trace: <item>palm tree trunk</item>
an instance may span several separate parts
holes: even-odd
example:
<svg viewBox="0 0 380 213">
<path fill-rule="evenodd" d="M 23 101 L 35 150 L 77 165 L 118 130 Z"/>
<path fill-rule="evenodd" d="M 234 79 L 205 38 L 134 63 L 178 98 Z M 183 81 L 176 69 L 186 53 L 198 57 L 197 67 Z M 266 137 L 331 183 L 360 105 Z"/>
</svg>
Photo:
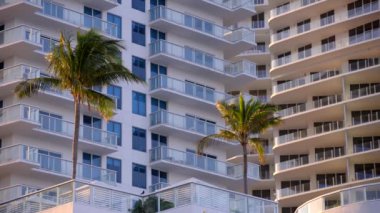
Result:
<svg viewBox="0 0 380 213">
<path fill-rule="evenodd" d="M 247 144 L 244 144 L 243 147 L 243 172 L 244 188 L 244 193 L 247 194 L 248 194 L 248 188 L 247 171 L 248 167 L 247 158 Z"/>
<path fill-rule="evenodd" d="M 78 145 L 80 126 L 80 98 L 74 98 L 74 111 L 75 115 L 74 122 L 74 134 L 72 146 L 72 179 L 76 179 L 77 167 L 77 161 L 78 149 Z"/>
</svg>

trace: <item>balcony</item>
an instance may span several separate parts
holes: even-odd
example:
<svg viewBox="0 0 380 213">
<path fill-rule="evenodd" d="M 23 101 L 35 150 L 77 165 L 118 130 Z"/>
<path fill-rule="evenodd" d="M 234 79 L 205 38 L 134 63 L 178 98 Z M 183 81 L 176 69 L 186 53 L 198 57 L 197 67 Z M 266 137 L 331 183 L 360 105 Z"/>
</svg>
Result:
<svg viewBox="0 0 380 213">
<path fill-rule="evenodd" d="M 163 146 L 150 150 L 150 160 L 152 168 L 163 169 L 166 171 L 175 170 L 187 175 L 192 175 L 193 177 L 202 178 L 213 176 L 213 180 L 217 182 L 226 183 L 223 185 L 235 186 L 243 177 L 243 164 L 234 164 L 200 155 L 194 153 L 181 151 Z M 258 164 L 248 163 L 248 178 L 252 184 L 258 181 L 267 179 L 271 177 L 269 174 L 262 173 Z"/>
<path fill-rule="evenodd" d="M 3 203 L 19 198 L 27 194 L 37 191 L 38 189 L 39 188 L 35 187 L 24 185 L 15 185 L 11 186 L 0 189 L 0 204 Z"/>
<path fill-rule="evenodd" d="M 313 127 L 315 128 L 310 129 L 306 129 L 292 133 L 280 136 L 275 137 L 275 143 L 277 146 L 283 144 L 298 140 L 304 139 L 321 134 L 332 132 L 340 129 L 344 127 L 344 122 L 342 121 L 334 121 L 329 123 L 328 123 L 318 126 Z"/>
<path fill-rule="evenodd" d="M 184 81 L 173 78 L 166 75 L 159 75 L 150 79 L 150 94 L 155 97 L 165 100 L 170 101 L 170 100 L 177 101 L 183 103 L 187 103 L 187 105 L 191 105 L 199 107 L 198 103 L 199 104 L 203 104 L 204 107 L 215 109 L 215 105 L 218 101 L 222 101 L 230 99 L 235 97 L 226 93 L 220 92 L 208 87 L 196 84 L 192 82 Z"/>
<path fill-rule="evenodd" d="M 292 159 L 290 160 L 277 163 L 276 164 L 277 171 L 287 170 L 288 169 L 304 165 L 309 164 L 309 157 L 307 156 L 303 156 L 295 159 Z"/>
<path fill-rule="evenodd" d="M 0 1 L 0 20 L 3 20 L 8 19 L 12 17 L 27 18 L 29 17 L 41 9 L 40 4 L 41 6 L 41 0 L 4 0 Z"/>
<path fill-rule="evenodd" d="M 91 212 L 129 212 L 139 200 L 150 201 L 145 203 L 154 211 L 177 212 L 199 212 L 198 210 L 210 212 L 255 212 L 258 210 L 268 213 L 278 213 L 278 207 L 275 202 L 235 192 L 222 189 L 196 179 L 189 179 L 175 186 L 141 197 L 124 192 L 91 184 L 78 181 L 72 181 L 53 186 L 30 194 L 23 198 L 11 201 L 7 203 L 0 205 L 0 212 L 29 212 L 31 208 L 37 212 L 41 212 L 45 211 L 54 212 L 63 212 L 72 213 L 84 210 Z"/>
<path fill-rule="evenodd" d="M 338 27 L 337 24 L 343 24 L 348 27 L 352 27 L 347 22 L 354 18 L 356 18 L 359 16 L 369 14 L 379 10 L 380 8 L 380 2 L 373 2 L 362 5 L 362 7 L 354 8 L 356 9 L 347 10 L 347 7 L 343 7 L 335 11 L 334 15 L 321 19 L 319 15 L 311 20 L 308 24 L 298 26 L 297 24 L 290 26 L 290 29 L 277 33 L 272 34 L 271 38 L 272 44 L 271 46 L 277 43 L 280 44 L 282 40 L 289 40 L 286 38 L 294 38 L 299 35 L 305 35 L 310 32 L 314 32 L 318 30 L 330 27 L 334 24 L 333 27 Z M 319 34 L 319 38 L 326 36 L 326 37 L 331 33 L 331 29 L 329 32 L 323 33 L 323 36 Z M 372 18 L 367 18 L 367 20 Z"/>
<path fill-rule="evenodd" d="M 324 151 L 318 152 L 316 150 L 315 155 L 315 162 L 318 162 L 328 160 L 334 158 L 340 157 L 345 155 L 345 152 L 343 147 L 338 147 L 340 148 L 336 148 L 324 149 Z"/>
<path fill-rule="evenodd" d="M 193 16 L 162 6 L 159 6 L 149 10 L 150 18 L 150 25 L 156 29 L 177 34 L 182 37 L 184 36 L 193 39 L 206 45 L 212 42 L 216 47 L 225 51 L 225 57 L 229 58 L 247 49 L 255 44 L 255 32 L 247 28 L 241 28 L 232 30 L 203 19 Z"/>
<path fill-rule="evenodd" d="M 24 25 L 14 27 L 10 28 L 0 31 L 0 59 L 4 59 L 12 56 L 17 55 L 21 57 L 29 57 L 30 53 L 37 49 L 41 48 L 40 41 L 40 30 Z"/>
<path fill-rule="evenodd" d="M 309 201 L 298 207 L 295 213 L 304 213 L 319 212 L 323 213 L 332 212 L 336 212 L 355 213 L 359 209 L 363 212 L 376 212 L 379 205 L 380 183 L 374 183 L 342 189 L 337 191 L 320 196 Z"/>
<path fill-rule="evenodd" d="M 108 154 L 117 151 L 117 136 L 115 133 L 106 131 L 88 126 L 80 125 L 79 134 L 79 143 L 78 145 L 79 149 L 85 150 L 89 152 L 94 152 L 100 154 Z M 68 144 L 72 143 L 72 139 L 74 135 L 74 123 L 53 117 L 47 116 L 48 115 L 39 114 L 39 120 L 40 126 L 37 130 L 41 133 L 44 138 L 50 138 L 55 141 L 67 142 Z"/>
<path fill-rule="evenodd" d="M 267 64 L 270 60 L 270 55 L 271 57 L 269 50 L 267 46 L 257 46 L 255 47 L 250 49 L 242 52 L 235 57 L 238 58 L 244 58 L 255 61 L 258 64 Z M 269 76 L 269 73 L 266 75 Z M 269 67 L 269 65 L 266 66 Z"/>
<path fill-rule="evenodd" d="M 38 68 L 31 66 L 21 64 L 15 66 L 4 68 L 6 69 L 0 69 L 0 96 L 4 96 L 10 94 L 14 94 L 14 90 L 17 84 L 24 80 L 36 78 L 40 76 L 40 71 Z"/>
<path fill-rule="evenodd" d="M 152 193 L 153 192 L 166 188 L 170 186 L 171 185 L 165 182 L 159 182 L 161 183 L 157 183 L 149 186 L 148 189 L 149 189 L 148 191 Z"/>
<path fill-rule="evenodd" d="M 39 127 L 39 109 L 37 108 L 25 105 L 20 104 L 6 107 L 0 109 L 0 135 L 7 134 L 21 130 L 25 133 L 30 132 L 35 128 Z"/>
<path fill-rule="evenodd" d="M 363 88 L 352 90 L 350 90 L 350 98 L 353 99 L 367 96 L 375 94 L 380 93 L 380 83 L 379 85 L 375 85 Z"/>
<path fill-rule="evenodd" d="M 288 70 L 301 65 L 298 63 L 307 61 L 311 64 L 310 59 L 314 63 L 322 62 L 329 58 L 334 57 L 342 51 L 348 51 L 351 49 L 356 49 L 354 51 L 361 51 L 362 48 L 367 48 L 374 45 L 372 43 L 380 38 L 380 28 L 376 28 L 378 29 L 367 31 L 364 33 L 354 36 L 347 36 L 330 43 L 322 44 L 318 43 L 314 44 L 313 43 L 311 48 L 304 52 L 298 52 L 294 51 L 288 55 L 272 60 L 272 73 L 276 70 L 287 67 L 286 71 Z"/>
<path fill-rule="evenodd" d="M 366 152 L 377 149 L 379 149 L 380 145 L 380 139 L 375 137 L 371 139 L 373 140 L 367 141 L 363 141 L 363 143 L 355 144 L 353 146 L 353 153 L 357 153 Z"/>
<path fill-rule="evenodd" d="M 119 27 L 115 24 L 108 22 L 96 17 L 77 12 L 73 10 L 66 8 L 59 4 L 57 4 L 50 0 L 42 0 L 42 10 L 36 14 L 42 17 L 38 21 L 53 25 L 59 28 L 64 31 L 77 31 L 79 28 L 85 31 L 92 29 L 98 31 L 105 36 L 115 39 L 121 38 L 121 33 Z M 96 1 L 99 2 L 103 2 L 106 0 Z"/>
<path fill-rule="evenodd" d="M 346 183 L 346 175 L 344 174 L 340 175 L 332 174 L 321 174 L 325 176 L 323 179 L 317 179 L 316 189 L 321 189 L 335 186 L 340 185 Z M 320 174 L 317 174 L 317 178 L 318 176 Z"/>
<path fill-rule="evenodd" d="M 277 191 L 276 196 L 277 194 L 277 199 L 280 199 L 285 197 L 294 195 L 310 191 L 310 183 L 303 183 L 305 184 L 301 184 L 290 187 L 279 189 Z"/>
<path fill-rule="evenodd" d="M 225 84 L 231 83 L 231 79 L 241 80 L 241 82 L 247 83 L 251 83 L 252 80 L 259 78 L 256 68 L 256 64 L 245 60 L 237 62 L 232 62 L 217 58 L 210 54 L 188 47 L 184 47 L 164 40 L 160 40 L 150 44 L 150 58 L 151 62 L 159 64 L 169 64 L 182 70 L 186 70 L 197 73 L 207 78 L 211 78 L 227 83 Z"/>
<path fill-rule="evenodd" d="M 38 148 L 32 147 L 25 145 L 15 145 L 10 147 L 0 148 L 0 165 L 2 169 L 5 173 L 10 172 L 15 170 L 20 171 L 32 170 L 32 171 L 36 172 L 36 177 L 40 175 L 45 177 L 45 179 L 47 175 L 52 175 L 51 178 L 62 178 L 66 179 L 71 177 L 72 169 L 72 162 L 64 159 L 45 155 L 38 152 Z M 77 172 L 78 170 L 77 178 L 91 181 L 95 180 L 103 182 L 108 184 L 115 185 L 116 183 L 116 172 L 114 171 L 104 169 L 90 165 L 77 163 Z"/>
<path fill-rule="evenodd" d="M 78 0 L 81 2 L 85 5 L 87 5 L 91 7 L 96 8 L 102 11 L 106 11 L 116 7 L 120 5 L 121 1 L 119 0 L 99 0 L 95 1 L 91 0 Z"/>
</svg>

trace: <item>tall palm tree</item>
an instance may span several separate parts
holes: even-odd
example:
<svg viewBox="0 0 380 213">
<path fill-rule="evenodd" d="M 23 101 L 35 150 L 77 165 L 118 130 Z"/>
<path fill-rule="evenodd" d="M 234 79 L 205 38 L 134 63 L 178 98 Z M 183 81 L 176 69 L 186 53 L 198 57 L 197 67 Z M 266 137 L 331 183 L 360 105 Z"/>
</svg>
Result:
<svg viewBox="0 0 380 213">
<path fill-rule="evenodd" d="M 277 110 L 275 106 L 268 104 L 263 104 L 251 98 L 249 101 L 245 101 L 243 96 L 241 93 L 237 100 L 230 102 L 219 102 L 215 105 L 217 109 L 226 123 L 227 129 L 222 130 L 218 133 L 203 138 L 198 144 L 198 152 L 202 153 L 205 147 L 211 142 L 217 142 L 226 141 L 234 143 L 240 143 L 242 148 L 243 162 L 244 194 L 248 193 L 247 168 L 248 166 L 247 157 L 249 149 L 254 150 L 258 153 L 260 163 L 264 163 L 264 149 L 262 145 L 262 140 L 256 136 L 272 126 L 277 124 L 280 122 L 280 118 L 274 115 Z"/>
<path fill-rule="evenodd" d="M 84 103 L 88 105 L 89 109 L 94 109 L 101 114 L 102 117 L 107 120 L 113 116 L 115 103 L 112 98 L 99 92 L 92 90 L 92 86 L 106 86 L 123 80 L 129 83 L 142 83 L 141 79 L 134 75 L 125 67 L 121 64 L 120 51 L 123 47 L 118 40 L 108 39 L 104 38 L 91 29 L 89 32 L 82 34 L 77 32 L 77 41 L 75 47 L 70 36 L 65 36 L 61 33 L 59 41 L 46 58 L 49 64 L 48 71 L 51 76 L 47 77 L 41 77 L 24 81 L 17 85 L 15 91 L 19 98 L 28 97 L 37 93 L 40 89 L 55 88 L 61 90 L 68 90 L 73 97 L 74 103 L 74 132 L 72 146 L 72 179 L 76 179 L 78 145 L 80 118 L 80 105 Z"/>
</svg>

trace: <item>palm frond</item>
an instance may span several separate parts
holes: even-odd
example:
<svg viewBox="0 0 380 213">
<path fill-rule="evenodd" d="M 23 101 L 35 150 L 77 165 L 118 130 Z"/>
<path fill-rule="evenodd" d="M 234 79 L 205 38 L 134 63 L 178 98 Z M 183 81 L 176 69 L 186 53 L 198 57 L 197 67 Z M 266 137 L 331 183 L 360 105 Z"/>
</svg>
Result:
<svg viewBox="0 0 380 213">
<path fill-rule="evenodd" d="M 261 140 L 257 138 L 250 138 L 248 142 L 248 144 L 251 150 L 253 150 L 257 152 L 259 160 L 260 163 L 263 164 L 265 163 L 265 151 Z"/>
<path fill-rule="evenodd" d="M 89 89 L 86 89 L 82 91 L 83 95 L 82 100 L 88 104 L 90 109 L 95 108 L 102 116 L 104 119 L 108 120 L 114 115 L 115 103 L 113 99 L 108 96 L 93 90 Z"/>
<path fill-rule="evenodd" d="M 216 143 L 228 142 L 232 143 L 236 143 L 238 142 L 237 137 L 233 132 L 226 130 L 222 130 L 217 134 L 208 135 L 200 140 L 197 147 L 197 151 L 198 153 L 202 153 L 205 148 L 210 145 Z"/>
<path fill-rule="evenodd" d="M 35 94 L 40 90 L 44 90 L 51 87 L 61 89 L 61 80 L 56 78 L 46 77 L 39 77 L 41 78 L 29 79 L 24 81 L 18 84 L 15 89 L 15 92 L 19 98 L 29 97 L 34 94 Z"/>
</svg>

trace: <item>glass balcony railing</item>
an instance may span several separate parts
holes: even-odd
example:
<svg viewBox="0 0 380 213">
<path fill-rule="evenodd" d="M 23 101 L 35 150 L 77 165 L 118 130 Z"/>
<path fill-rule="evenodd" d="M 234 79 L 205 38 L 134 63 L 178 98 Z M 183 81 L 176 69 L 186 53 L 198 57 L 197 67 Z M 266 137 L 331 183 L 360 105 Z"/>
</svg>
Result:
<svg viewBox="0 0 380 213">
<path fill-rule="evenodd" d="M 24 25 L 14 27 L 10 28 L 0 31 L 0 46 L 14 43 L 22 41 L 32 43 L 39 46 L 40 44 L 40 37 L 41 31 L 35 28 L 34 28 Z"/>
<path fill-rule="evenodd" d="M 372 111 L 372 112 L 364 114 L 365 113 L 356 116 L 352 116 L 352 125 L 358 125 L 370 122 L 372 122 L 380 120 L 380 111 Z"/>
<path fill-rule="evenodd" d="M 368 151 L 376 149 L 379 149 L 380 145 L 380 138 L 374 137 L 373 136 L 372 140 L 368 140 L 361 142 L 363 143 L 354 144 L 353 147 L 353 153 L 365 152 Z"/>
<path fill-rule="evenodd" d="M 285 13 L 307 6 L 320 1 L 326 1 L 324 0 L 292 0 L 290 3 L 286 4 L 284 4 L 278 7 L 271 10 L 270 13 L 271 18 L 273 18 L 282 14 Z"/>
<path fill-rule="evenodd" d="M 380 58 L 368 58 L 366 59 L 362 59 L 349 61 L 348 66 L 348 72 L 352 72 L 368 68 L 375 66 L 376 66 L 380 65 Z"/>
<path fill-rule="evenodd" d="M 279 171 L 288 169 L 300 166 L 305 165 L 309 163 L 309 157 L 307 156 L 302 156 L 302 157 L 281 162 L 277 163 L 278 164 L 277 167 Z"/>
<path fill-rule="evenodd" d="M 49 16 L 80 27 L 89 28 L 97 30 L 107 35 L 118 38 L 120 34 L 118 25 L 114 24 L 115 23 L 108 22 L 96 17 L 81 13 L 75 11 L 64 7 L 50 0 L 42 0 L 42 4 L 43 10 L 40 12 L 44 15 Z"/>
<path fill-rule="evenodd" d="M 346 183 L 346 176 L 345 174 L 343 175 L 335 175 L 331 177 L 327 178 L 327 177 L 323 179 L 317 179 L 316 188 L 319 189 L 330 187 Z"/>
<path fill-rule="evenodd" d="M 9 163 L 13 162 L 22 161 L 38 164 L 38 152 L 37 154 L 38 149 L 31 147 L 23 145 L 13 145 L 15 146 L 3 147 L 5 148 L 0 148 L 0 165 Z"/>
<path fill-rule="evenodd" d="M 4 69 L 0 69 L 0 86 L 13 82 L 21 81 L 23 80 L 32 79 L 36 78 L 40 76 L 40 72 L 39 68 L 27 65 L 18 65 L 10 67 Z"/>
<path fill-rule="evenodd" d="M 304 130 L 302 130 L 288 134 L 279 136 L 275 138 L 278 144 L 281 144 L 286 143 L 291 141 L 300 139 L 304 138 L 308 136 L 307 131 L 305 128 Z"/>
<path fill-rule="evenodd" d="M 250 10 L 254 10 L 255 6 L 255 4 L 254 0 L 205 0 L 203 1 L 209 2 L 218 6 L 221 7 L 225 8 L 229 10 L 236 10 L 242 8 L 248 9 Z"/>
<path fill-rule="evenodd" d="M 153 192 L 166 188 L 170 186 L 171 185 L 165 182 L 159 182 L 161 183 L 157 183 L 149 186 L 149 192 Z"/>
<path fill-rule="evenodd" d="M 334 95 L 327 96 L 323 98 L 318 99 L 313 101 L 313 106 L 314 108 L 318 108 L 326 106 L 333 104 L 338 103 L 342 101 L 342 95 L 338 94 Z"/>
<path fill-rule="evenodd" d="M 0 125 L 7 123 L 9 123 L 22 120 L 23 121 L 31 122 L 37 124 L 38 124 L 39 118 L 39 109 L 31 106 L 19 104 L 20 105 L 16 105 L 5 107 L 0 109 Z"/>
<path fill-rule="evenodd" d="M 278 110 L 278 115 L 282 117 L 284 117 L 292 115 L 299 113 L 304 112 L 307 110 L 306 105 L 306 103 L 302 103 L 304 104 L 299 104 L 295 106 L 283 109 L 279 111 Z"/>
<path fill-rule="evenodd" d="M 355 7 L 351 8 L 348 9 L 348 17 L 350 18 L 358 16 L 375 11 L 379 10 L 380 6 L 380 2 L 377 0 L 375 1 L 371 1 L 365 2 L 360 6 L 355 5 Z"/>
<path fill-rule="evenodd" d="M 323 151 L 319 152 L 315 152 L 315 162 L 322 161 L 334 158 L 340 157 L 346 154 L 345 153 L 343 146 L 338 148 L 334 148 L 326 149 Z"/>
<path fill-rule="evenodd" d="M 370 95 L 375 94 L 380 92 L 380 84 L 375 85 L 371 86 L 370 86 L 363 88 L 352 90 L 350 91 L 350 95 L 351 99 L 353 99 Z"/>
<path fill-rule="evenodd" d="M 246 28 L 242 28 L 234 30 L 231 30 L 222 26 L 213 23 L 194 16 L 179 12 L 168 8 L 164 6 L 159 6 L 154 8 L 149 11 L 150 15 L 150 22 L 155 21 L 159 19 L 163 19 L 167 21 L 172 22 L 179 25 L 193 29 L 193 30 L 201 32 L 216 38 L 220 39 L 233 43 L 243 41 L 251 43 L 255 43 L 255 35 L 254 31 L 252 31 Z"/>
<path fill-rule="evenodd" d="M 312 134 L 316 135 L 317 134 L 328 133 L 326 132 L 334 131 L 340 129 L 344 127 L 344 122 L 342 121 L 334 121 L 332 122 L 328 122 L 324 124 L 319 125 L 314 127 Z"/>
<path fill-rule="evenodd" d="M 229 99 L 233 97 L 233 96 L 226 93 L 219 92 L 207 87 L 190 82 L 184 81 L 169 77 L 165 75 L 159 75 L 150 79 L 150 89 L 151 91 L 159 89 L 167 89 L 171 91 L 180 93 L 181 94 L 190 96 L 199 99 L 215 104 L 217 101 L 221 101 Z"/>
<path fill-rule="evenodd" d="M 0 7 L 11 4 L 15 4 L 23 2 L 30 3 L 37 5 L 41 5 L 41 1 L 43 0 L 3 0 L 1 1 L 0 2 Z"/>
<path fill-rule="evenodd" d="M 330 70 L 328 71 L 323 71 L 311 74 L 307 76 L 293 80 L 289 81 L 273 86 L 273 89 L 274 93 L 277 93 L 306 85 L 336 76 L 340 74 L 341 73 L 337 70 Z"/>
<path fill-rule="evenodd" d="M 309 53 L 309 56 L 300 58 L 298 52 L 294 52 L 284 57 L 277 58 L 272 60 L 272 68 L 281 66 L 296 62 L 313 57 L 324 54 L 331 51 L 340 50 L 351 46 L 357 44 L 375 39 L 380 38 L 380 27 L 375 29 L 366 31 L 360 34 L 353 36 L 348 36 L 336 41 L 324 44 L 317 44 L 312 46 L 312 48 L 308 49 Z"/>
<path fill-rule="evenodd" d="M 161 160 L 167 161 L 176 164 L 178 164 L 212 173 L 215 174 L 225 176 L 229 178 L 238 179 L 243 178 L 243 164 L 234 164 L 218 160 L 194 153 L 181 151 L 166 147 L 167 146 L 162 146 L 157 148 L 150 150 L 150 161 L 153 162 Z M 248 177 L 255 179 L 260 179 L 260 166 L 256 164 L 249 163 L 248 168 Z"/>
<path fill-rule="evenodd" d="M 101 145 L 113 148 L 117 148 L 117 134 L 112 132 L 104 131 L 104 130 L 91 127 L 90 126 L 80 125 L 79 136 L 80 140 L 88 141 L 92 143 Z M 45 131 L 69 137 L 74 137 L 74 123 L 70 122 L 50 116 L 39 114 L 40 129 Z"/>
<path fill-rule="evenodd" d="M 369 202 L 373 202 L 380 199 L 380 183 L 373 183 L 360 186 L 356 186 L 351 188 L 347 188 L 331 193 L 326 194 L 311 200 L 298 207 L 295 213 L 307 213 L 328 211 L 329 209 L 336 208 L 336 210 L 330 210 L 333 211 L 339 211 L 344 209 L 339 209 L 339 207 L 346 206 L 346 209 L 350 207 L 347 205 L 358 203 L 363 203 L 364 206 Z"/>
<path fill-rule="evenodd" d="M 169 126 L 187 131 L 192 132 L 203 135 L 209 135 L 214 134 L 225 128 L 215 125 L 217 124 L 212 123 L 190 116 L 184 116 L 172 113 L 165 111 L 156 111 L 158 112 L 151 113 L 150 116 L 150 126 L 160 125 L 160 124 Z"/>
<path fill-rule="evenodd" d="M 4 203 L 18 198 L 30 193 L 37 191 L 38 189 L 39 188 L 35 187 L 24 185 L 15 185 L 11 186 L 0 189 L 0 203 Z"/>
<path fill-rule="evenodd" d="M 301 184 L 290 187 L 284 188 L 277 190 L 277 193 L 276 193 L 278 197 L 276 198 L 280 198 L 288 196 L 295 195 L 301 193 L 310 191 L 310 183 L 303 183 L 305 184 Z"/>
<path fill-rule="evenodd" d="M 213 71 L 234 77 L 238 75 L 245 74 L 259 78 L 256 69 L 256 64 L 249 61 L 244 60 L 239 62 L 235 62 L 235 63 L 223 60 L 215 57 L 210 54 L 187 47 L 183 47 L 163 40 L 159 40 L 150 44 L 150 57 L 159 54 L 164 54 L 189 62 Z"/>
</svg>

